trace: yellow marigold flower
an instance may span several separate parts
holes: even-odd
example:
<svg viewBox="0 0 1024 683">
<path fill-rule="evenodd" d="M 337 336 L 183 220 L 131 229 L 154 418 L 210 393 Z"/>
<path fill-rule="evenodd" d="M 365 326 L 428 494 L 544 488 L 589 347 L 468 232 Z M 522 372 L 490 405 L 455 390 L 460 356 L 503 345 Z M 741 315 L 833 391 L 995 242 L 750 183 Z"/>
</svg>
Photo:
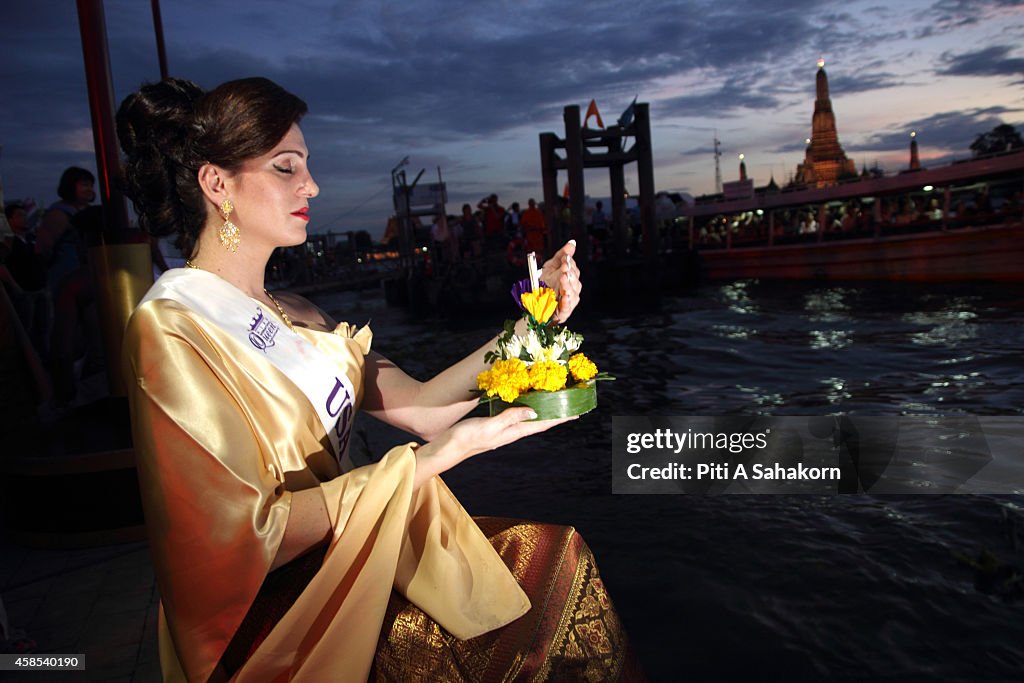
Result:
<svg viewBox="0 0 1024 683">
<path fill-rule="evenodd" d="M 544 391 L 558 391 L 565 387 L 567 376 L 567 371 L 565 366 L 560 363 L 552 361 L 541 361 L 533 364 L 529 369 L 530 387 L 535 390 Z"/>
<path fill-rule="evenodd" d="M 568 361 L 569 370 L 578 381 L 586 381 L 592 379 L 598 372 L 597 366 L 582 353 L 578 353 L 570 357 Z"/>
<path fill-rule="evenodd" d="M 477 376 L 477 383 L 478 389 L 486 391 L 490 388 L 490 373 L 489 369 L 481 372 Z"/>
<path fill-rule="evenodd" d="M 530 385 L 529 375 L 525 363 L 516 357 L 508 360 L 496 360 L 488 374 L 486 391 L 488 396 L 492 397 L 496 395 L 503 401 L 510 403 L 516 399 L 523 392 L 529 389 Z M 478 385 L 481 381 L 480 376 L 478 376 Z"/>
<path fill-rule="evenodd" d="M 557 307 L 557 298 L 554 290 L 546 287 L 539 287 L 537 290 L 521 293 L 521 300 L 524 308 L 538 322 L 542 324 L 547 322 L 553 315 Z"/>
</svg>

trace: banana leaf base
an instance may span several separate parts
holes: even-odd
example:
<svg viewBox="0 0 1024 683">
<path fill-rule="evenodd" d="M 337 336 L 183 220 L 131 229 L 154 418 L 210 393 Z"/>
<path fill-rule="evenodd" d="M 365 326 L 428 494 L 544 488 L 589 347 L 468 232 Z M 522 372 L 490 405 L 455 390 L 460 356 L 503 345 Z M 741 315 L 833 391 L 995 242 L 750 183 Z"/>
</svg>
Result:
<svg viewBox="0 0 1024 683">
<path fill-rule="evenodd" d="M 526 406 L 532 408 L 538 415 L 537 420 L 548 420 L 581 415 L 589 412 L 597 407 L 596 381 L 590 381 L 577 384 L 555 392 L 541 391 L 533 391 L 520 395 L 512 404 L 496 399 L 489 402 L 491 417 L 510 407 L 517 406 Z"/>
</svg>

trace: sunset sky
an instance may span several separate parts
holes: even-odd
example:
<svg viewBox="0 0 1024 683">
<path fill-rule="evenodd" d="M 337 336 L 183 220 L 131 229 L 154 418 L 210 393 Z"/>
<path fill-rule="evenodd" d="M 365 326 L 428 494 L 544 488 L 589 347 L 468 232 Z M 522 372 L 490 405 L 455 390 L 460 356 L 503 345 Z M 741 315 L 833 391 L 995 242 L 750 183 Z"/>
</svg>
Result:
<svg viewBox="0 0 1024 683">
<path fill-rule="evenodd" d="M 740 151 L 756 184 L 786 180 L 801 160 L 813 110 L 816 61 L 825 57 L 841 144 L 856 163 L 896 171 L 908 162 L 909 131 L 916 130 L 925 166 L 967 156 L 974 137 L 1002 122 L 1024 126 L 1024 3 L 1005 0 L 840 1 L 634 2 L 476 1 L 379 2 L 162 0 L 162 12 L 170 72 L 210 88 L 229 78 L 267 75 L 306 100 L 311 109 L 303 124 L 321 194 L 312 207 L 311 231 L 365 229 L 379 237 L 391 208 L 389 170 L 408 154 L 411 176 L 425 167 L 425 179 L 435 180 L 439 165 L 449 189 L 449 213 L 494 191 L 504 204 L 541 196 L 538 133 L 562 131 L 562 107 L 596 100 L 606 124 L 614 121 L 635 96 L 650 104 L 657 189 L 700 194 L 714 190 L 713 136 L 721 140 L 723 180 L 736 179 Z M 0 64 L 0 166 L 7 200 L 34 196 L 42 205 L 54 201 L 58 176 L 67 165 L 95 166 L 75 3 L 68 0 L 13 1 L 0 6 L 5 57 Z M 105 7 L 117 101 L 159 73 L 150 5 L 140 0 L 106 0 Z M 591 169 L 585 177 L 589 196 L 607 196 L 607 172 Z M 636 190 L 636 169 L 628 168 L 627 188 Z"/>
</svg>

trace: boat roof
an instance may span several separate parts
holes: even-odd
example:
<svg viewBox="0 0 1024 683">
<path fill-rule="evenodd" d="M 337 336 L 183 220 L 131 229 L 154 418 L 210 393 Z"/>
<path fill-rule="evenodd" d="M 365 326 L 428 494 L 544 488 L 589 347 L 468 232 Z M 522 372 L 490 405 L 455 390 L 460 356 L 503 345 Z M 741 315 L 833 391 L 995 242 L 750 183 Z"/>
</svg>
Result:
<svg viewBox="0 0 1024 683">
<path fill-rule="evenodd" d="M 861 178 L 837 185 L 823 188 L 802 188 L 782 191 L 777 193 L 761 193 L 749 198 L 698 203 L 681 207 L 680 215 L 697 217 L 721 214 L 729 214 L 760 209 L 764 210 L 902 193 L 921 189 L 928 184 L 937 187 L 980 180 L 991 180 L 1024 173 L 1024 148 L 982 158 L 965 160 L 941 167 L 902 172 L 896 175 L 877 178 Z"/>
</svg>

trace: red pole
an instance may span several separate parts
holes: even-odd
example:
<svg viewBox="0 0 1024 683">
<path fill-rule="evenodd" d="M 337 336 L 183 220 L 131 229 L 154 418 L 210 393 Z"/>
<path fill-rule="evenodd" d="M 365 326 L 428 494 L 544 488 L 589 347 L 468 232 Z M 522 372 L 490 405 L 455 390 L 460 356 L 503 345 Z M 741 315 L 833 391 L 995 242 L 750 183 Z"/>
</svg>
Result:
<svg viewBox="0 0 1024 683">
<path fill-rule="evenodd" d="M 106 354 L 108 383 L 112 396 L 126 396 L 126 388 L 119 368 L 122 350 L 121 341 L 131 312 L 152 283 L 151 246 L 146 240 L 132 245 L 125 199 L 120 189 L 121 167 L 114 120 L 114 96 L 102 0 L 77 0 L 80 29 L 103 215 L 102 242 L 89 249 L 89 262 Z"/>
<path fill-rule="evenodd" d="M 162 23 L 159 0 L 151 0 L 151 4 L 154 26 L 156 37 L 161 80 L 168 79 L 168 70 Z"/>
<path fill-rule="evenodd" d="M 122 234 L 129 227 L 124 197 L 118 186 L 117 179 L 121 177 L 120 161 L 114 121 L 114 95 L 105 27 L 105 19 L 102 0 L 77 0 L 81 36 L 101 198 L 104 211 L 105 227 L 109 233 Z"/>
</svg>

